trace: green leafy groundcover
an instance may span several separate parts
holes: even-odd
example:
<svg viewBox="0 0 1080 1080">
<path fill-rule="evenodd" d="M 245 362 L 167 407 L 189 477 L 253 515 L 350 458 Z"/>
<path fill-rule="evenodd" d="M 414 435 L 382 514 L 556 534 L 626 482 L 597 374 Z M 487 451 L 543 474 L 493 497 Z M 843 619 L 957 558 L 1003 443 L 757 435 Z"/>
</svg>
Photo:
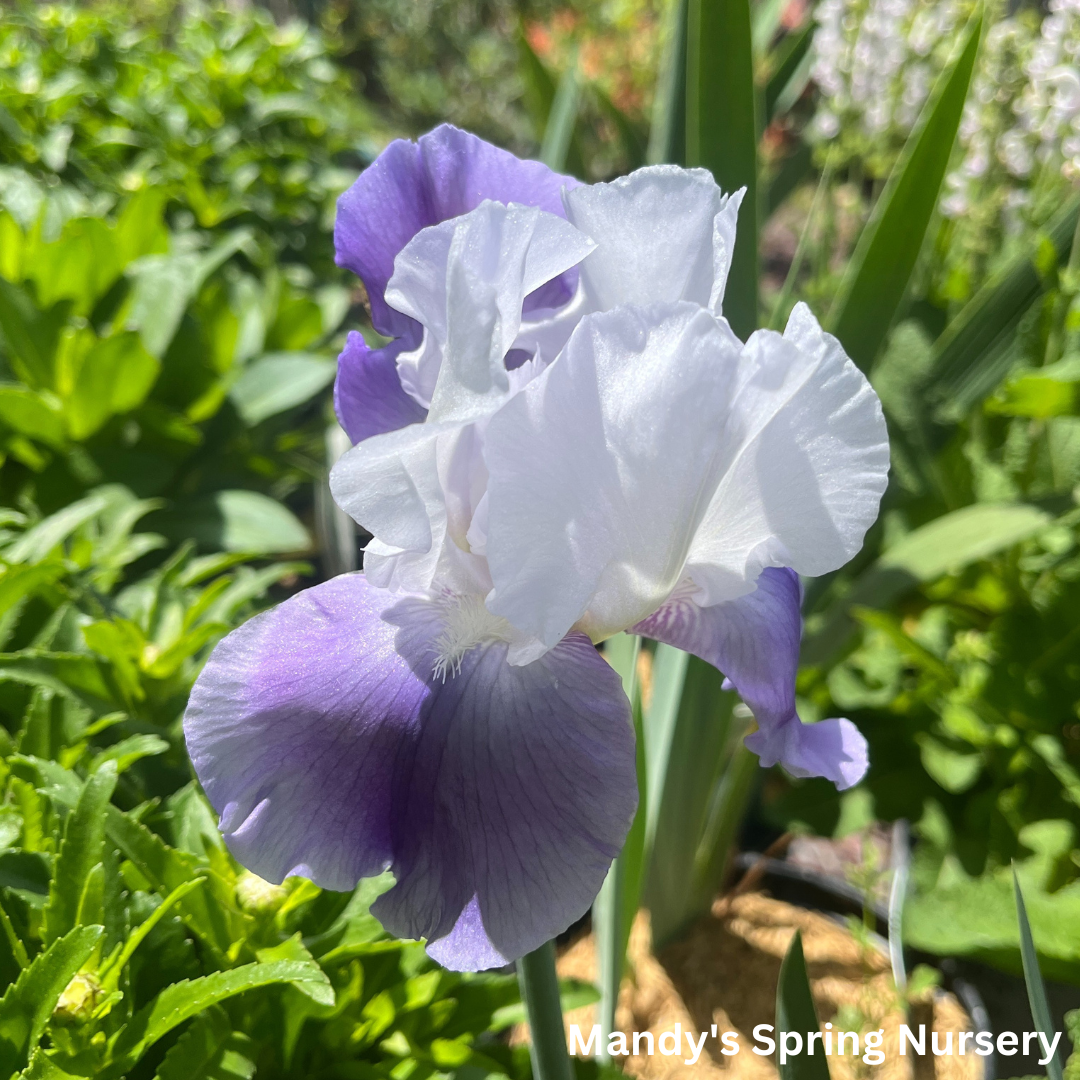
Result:
<svg viewBox="0 0 1080 1080">
<path fill-rule="evenodd" d="M 125 1076 L 180 1080 L 215 1077 L 424 1077 L 458 1070 L 526 1077 L 528 1051 L 512 1050 L 500 1034 L 523 1017 L 515 979 L 505 974 L 459 975 L 440 970 L 419 945 L 389 940 L 367 908 L 391 879 L 369 880 L 351 894 L 326 892 L 299 878 L 272 886 L 239 867 L 222 845 L 211 810 L 192 780 L 179 726 L 190 685 L 209 647 L 264 600 L 267 589 L 306 570 L 301 563 L 254 565 L 241 555 L 196 556 L 188 544 L 142 575 L 134 573 L 149 551 L 166 543 L 161 535 L 135 531 L 149 504 L 112 485 L 41 521 L 8 510 L 0 536 L 0 1021 L 0 1077 Z M 595 999 L 590 987 L 567 986 L 567 1006 Z"/>
<path fill-rule="evenodd" d="M 324 279 L 334 273 L 330 240 L 334 201 L 385 139 L 351 76 L 335 62 L 319 32 L 296 20 L 278 27 L 265 9 L 213 3 L 146 5 L 109 1 L 81 6 L 20 1 L 5 6 L 0 32 L 0 162 L 7 166 L 0 185 L 14 190 L 27 217 L 36 217 L 35 204 L 45 201 L 62 214 L 62 203 L 100 206 L 134 191 L 157 188 L 201 228 L 217 229 L 249 224 L 268 236 L 276 250 L 316 268 Z"/>
</svg>

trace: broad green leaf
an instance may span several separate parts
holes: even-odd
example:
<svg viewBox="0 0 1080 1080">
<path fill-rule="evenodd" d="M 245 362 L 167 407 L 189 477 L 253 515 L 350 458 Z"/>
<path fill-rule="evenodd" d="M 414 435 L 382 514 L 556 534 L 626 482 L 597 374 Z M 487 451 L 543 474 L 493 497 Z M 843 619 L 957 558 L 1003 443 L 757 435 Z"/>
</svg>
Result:
<svg viewBox="0 0 1080 1080">
<path fill-rule="evenodd" d="M 113 231 L 101 218 L 80 216 L 67 221 L 58 239 L 36 245 L 26 264 L 27 275 L 35 282 L 40 303 L 46 307 L 63 300 L 71 302 L 77 315 L 87 316 L 117 278 L 122 269 Z"/>
<path fill-rule="evenodd" d="M 1025 372 L 1007 380 L 997 395 L 986 403 L 987 411 L 1007 415 L 1046 419 L 1054 416 L 1075 414 L 1080 406 L 1080 356 L 1074 355 L 1049 366 Z"/>
<path fill-rule="evenodd" d="M 901 569 L 922 582 L 933 580 L 951 569 L 959 568 L 1011 546 L 1050 524 L 1051 518 L 1045 511 L 1031 505 L 984 503 L 959 509 L 934 520 L 909 534 L 889 548 L 880 558 L 877 565 L 884 569 Z"/>
<path fill-rule="evenodd" d="M 270 417 L 307 402 L 332 382 L 336 372 L 336 362 L 308 352 L 267 354 L 250 363 L 229 391 L 229 396 L 244 422 L 252 426 Z"/>
<path fill-rule="evenodd" d="M 52 395 L 37 392 L 21 385 L 0 384 L 0 421 L 16 432 L 54 447 L 62 446 L 65 440 L 63 414 L 60 405 Z"/>
<path fill-rule="evenodd" d="M 1002 342 L 1010 336 L 1021 316 L 1045 288 L 1043 279 L 1035 265 L 1036 245 L 1033 239 L 1032 248 L 1014 258 L 988 281 L 949 324 L 934 345 L 934 374 L 938 395 L 944 404 L 960 384 L 997 352 Z M 1045 233 L 1059 262 L 1068 258 L 1080 211 L 1080 195 L 1068 200 L 1046 225 Z"/>
<path fill-rule="evenodd" d="M 247 230 L 236 230 L 225 237 L 209 252 L 203 253 L 188 251 L 149 255 L 135 261 L 125 270 L 132 281 L 132 294 L 124 328 L 139 332 L 145 349 L 155 358 L 162 358 L 172 341 L 186 309 L 209 275 L 249 242 L 250 234 Z"/>
<path fill-rule="evenodd" d="M 40 311 L 23 289 L 0 278 L 0 329 L 16 364 L 21 364 L 20 377 L 33 386 L 49 388 L 53 385 L 53 360 L 64 319 L 58 310 Z"/>
<path fill-rule="evenodd" d="M 110 1050 L 110 1064 L 102 1073 L 103 1078 L 118 1077 L 131 1068 L 148 1048 L 173 1029 L 205 1009 L 252 989 L 275 984 L 301 986 L 322 1004 L 334 1004 L 334 992 L 325 975 L 316 964 L 290 961 L 276 961 L 269 963 L 255 963 L 170 985 L 149 1005 L 140 1010 L 118 1034 Z"/>
<path fill-rule="evenodd" d="M 747 188 L 740 211 L 738 232 L 724 303 L 724 314 L 736 334 L 745 339 L 758 326 L 758 235 L 757 178 L 758 104 L 754 76 L 750 0 L 689 0 L 687 13 L 686 106 L 686 165 L 707 167 L 725 193 Z"/>
<path fill-rule="evenodd" d="M 41 952 L 7 990 L 0 1001 L 0 1075 L 7 1076 L 25 1067 L 30 1053 L 37 1047 L 47 1022 L 64 990 L 75 975 L 91 956 L 103 933 L 101 926 L 83 926 L 74 929 Z"/>
<path fill-rule="evenodd" d="M 1048 1003 L 1035 945 L 1025 906 L 1022 890 L 1014 866 L 1012 874 L 1024 975 L 1031 1012 L 1036 1028 L 1045 1038 L 1048 1045 L 1054 1038 L 1055 1029 Z M 1055 1052 L 1046 1066 L 1048 1080 L 1063 1080 L 1060 1060 Z"/>
<path fill-rule="evenodd" d="M 144 348 L 138 333 L 126 332 L 98 341 L 83 358 L 72 392 L 66 404 L 65 412 L 71 437 L 81 441 L 96 432 L 111 416 L 129 411 L 141 404 L 152 387 L 160 369 L 160 362 Z"/>
<path fill-rule="evenodd" d="M 74 928 L 85 884 L 93 867 L 103 861 L 105 837 L 105 812 L 117 782 L 116 765 L 108 764 L 88 778 L 73 812 L 68 816 L 50 888 L 49 899 L 44 912 L 44 941 L 47 946 Z M 97 911 L 94 922 L 100 922 L 103 914 Z"/>
<path fill-rule="evenodd" d="M 166 1055 L 155 1075 L 155 1080 L 250 1080 L 254 1076 L 256 1047 L 246 1035 L 234 1032 L 225 1012 L 217 1007 L 208 1010 L 189 1027 Z"/>
<path fill-rule="evenodd" d="M 854 607 L 883 608 L 921 582 L 930 582 L 950 571 L 960 570 L 971 563 L 995 554 L 1031 536 L 1049 524 L 1052 519 L 1045 511 L 1030 505 L 985 503 L 968 506 L 944 515 L 913 531 L 895 544 L 858 578 L 853 587 L 816 626 L 809 627 L 802 646 L 802 661 L 807 664 L 825 664 L 843 647 L 856 628 L 850 613 Z"/>
<path fill-rule="evenodd" d="M 257 492 L 248 490 L 226 490 L 186 503 L 176 503 L 171 511 L 154 520 L 155 528 L 176 540 L 194 539 L 209 548 L 253 554 L 270 554 L 309 550 L 312 542 L 305 528 L 285 505 Z"/>
<path fill-rule="evenodd" d="M 829 327 L 861 370 L 868 371 L 905 296 L 932 217 L 956 137 L 980 41 L 982 18 L 978 13 L 970 21 L 959 56 L 942 72 L 856 246 L 829 316 Z"/>
<path fill-rule="evenodd" d="M 798 1032 L 805 1044 L 808 1033 L 820 1031 L 820 1026 L 815 1009 L 805 962 L 800 931 L 796 931 L 781 966 L 777 989 L 775 1026 L 777 1032 Z M 777 1066 L 781 1080 L 829 1080 L 830 1075 L 826 1056 L 819 1040 L 812 1053 L 807 1053 L 804 1045 L 802 1053 L 790 1057 L 782 1063 L 778 1060 Z"/>
<path fill-rule="evenodd" d="M 312 572 L 309 564 L 299 562 L 277 563 L 257 570 L 246 567 L 241 568 L 233 582 L 215 600 L 202 616 L 205 621 L 217 623 L 232 623 L 246 604 L 263 596 L 270 586 L 291 575 L 306 574 Z"/>
</svg>

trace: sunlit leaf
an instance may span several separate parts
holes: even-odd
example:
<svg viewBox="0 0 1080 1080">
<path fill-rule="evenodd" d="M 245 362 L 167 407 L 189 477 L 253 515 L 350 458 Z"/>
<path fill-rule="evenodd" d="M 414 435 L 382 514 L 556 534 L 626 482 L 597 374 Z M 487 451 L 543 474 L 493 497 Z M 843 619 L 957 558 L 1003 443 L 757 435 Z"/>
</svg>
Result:
<svg viewBox="0 0 1080 1080">
<path fill-rule="evenodd" d="M 335 377 L 337 366 L 335 362 L 324 357 L 308 353 L 269 353 L 249 364 L 229 392 L 229 397 L 246 423 L 252 426 L 267 418 L 307 402 L 330 384 Z"/>
<path fill-rule="evenodd" d="M 930 223 L 955 142 L 980 41 L 982 15 L 976 13 L 967 28 L 958 57 L 941 74 L 855 248 L 829 316 L 829 328 L 840 340 L 851 357 L 864 371 L 869 369 L 905 296 Z"/>
</svg>

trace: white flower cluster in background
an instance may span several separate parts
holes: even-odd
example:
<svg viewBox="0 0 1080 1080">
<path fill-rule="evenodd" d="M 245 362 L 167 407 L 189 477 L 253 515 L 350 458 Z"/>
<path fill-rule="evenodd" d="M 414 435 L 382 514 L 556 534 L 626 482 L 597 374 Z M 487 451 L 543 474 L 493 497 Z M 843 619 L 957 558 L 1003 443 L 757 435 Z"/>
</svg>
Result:
<svg viewBox="0 0 1080 1080">
<path fill-rule="evenodd" d="M 1005 230 L 1013 234 L 1022 228 L 1024 215 L 1037 195 L 1053 190 L 1063 179 L 1078 182 L 1080 177 L 1080 0 L 1050 0 L 1049 11 L 1039 28 L 1022 16 L 1004 19 L 994 25 L 987 36 L 980 65 L 961 125 L 960 142 L 965 152 L 961 166 L 947 177 L 942 213 L 958 219 L 997 194 Z"/>
<path fill-rule="evenodd" d="M 1040 35 L 1027 66 L 1028 83 L 1017 106 L 1018 128 L 1030 139 L 1033 157 L 1041 163 L 1058 164 L 1067 179 L 1080 181 L 1080 24 L 1080 0 L 1050 0 L 1049 13 L 1043 21 Z"/>
<path fill-rule="evenodd" d="M 824 99 L 809 130 L 812 140 L 831 141 L 850 132 L 857 132 L 865 154 L 876 150 L 887 155 L 911 130 L 938 74 L 947 60 L 956 28 L 963 23 L 972 5 L 966 0 L 824 0 L 818 5 L 812 76 Z"/>
<path fill-rule="evenodd" d="M 961 218 L 994 198 L 1002 205 L 995 207 L 994 216 L 1003 213 L 1007 231 L 1016 232 L 1020 225 L 1020 212 L 1031 202 L 1026 183 L 1018 184 L 1017 179 L 1030 177 L 1034 160 L 1029 136 L 1017 125 L 1016 107 L 1027 84 L 1027 68 L 1038 31 L 1030 19 L 1008 18 L 997 22 L 990 28 L 983 43 L 979 63 L 960 125 L 959 142 L 964 154 L 961 164 L 947 176 L 940 210 L 946 217 Z"/>
</svg>

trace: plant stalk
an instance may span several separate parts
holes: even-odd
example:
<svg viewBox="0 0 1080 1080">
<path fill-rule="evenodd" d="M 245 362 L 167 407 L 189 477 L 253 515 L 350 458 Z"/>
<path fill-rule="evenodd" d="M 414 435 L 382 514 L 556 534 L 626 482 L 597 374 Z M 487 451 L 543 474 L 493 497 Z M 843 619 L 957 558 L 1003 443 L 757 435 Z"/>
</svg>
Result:
<svg viewBox="0 0 1080 1080">
<path fill-rule="evenodd" d="M 550 941 L 517 961 L 518 980 L 530 1027 L 532 1068 L 534 1080 L 573 1080 L 573 1072 L 567 1048 L 555 961 L 554 943 Z"/>
</svg>

